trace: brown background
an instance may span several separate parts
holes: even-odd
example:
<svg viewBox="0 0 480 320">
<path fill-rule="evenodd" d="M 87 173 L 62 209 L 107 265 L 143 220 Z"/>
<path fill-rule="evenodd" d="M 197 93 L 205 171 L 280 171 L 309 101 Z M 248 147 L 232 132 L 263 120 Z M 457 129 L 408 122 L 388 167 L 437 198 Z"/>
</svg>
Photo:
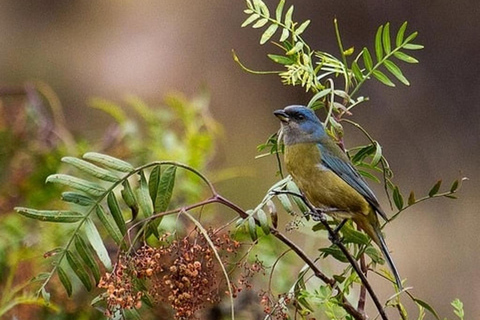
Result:
<svg viewBox="0 0 480 320">
<path fill-rule="evenodd" d="M 308 102 L 309 98 L 300 88 L 283 87 L 276 76 L 253 76 L 242 71 L 231 59 L 232 48 L 249 67 L 261 70 L 277 68 L 264 54 L 277 50 L 272 45 L 258 46 L 260 31 L 239 27 L 245 18 L 243 1 L 77 1 L 34 1 L 2 0 L 0 4 L 0 80 L 3 85 L 21 84 L 29 80 L 41 80 L 50 84 L 57 93 L 66 109 L 68 122 L 74 131 L 92 137 L 98 136 L 107 117 L 86 107 L 88 97 L 97 96 L 119 100 L 127 93 L 136 94 L 152 104 L 160 102 L 164 94 L 173 90 L 193 95 L 205 84 L 212 94 L 212 113 L 225 127 L 225 136 L 214 163 L 214 167 L 246 166 L 255 169 L 255 175 L 220 184 L 223 193 L 246 208 L 256 204 L 274 180 L 275 166 L 273 159 L 254 160 L 257 145 L 279 127 L 271 111 L 289 104 Z M 392 30 L 397 30 L 403 21 L 409 20 L 409 31 L 420 31 L 417 42 L 424 44 L 426 49 L 415 53 L 420 65 L 401 65 L 412 87 L 399 86 L 393 89 L 373 82 L 366 85 L 362 92 L 372 100 L 355 110 L 354 119 L 362 123 L 382 144 L 400 185 L 406 191 L 412 188 L 422 195 L 440 177 L 449 183 L 461 175 L 470 177 L 457 200 L 439 199 L 417 207 L 387 227 L 388 241 L 402 276 L 407 278 L 417 295 L 432 303 L 442 316 L 453 318 L 449 302 L 457 297 L 464 301 L 468 319 L 480 317 L 479 227 L 479 154 L 480 130 L 479 25 L 480 1 L 326 1 L 294 1 L 296 8 L 294 19 L 313 20 L 305 36 L 315 49 L 337 53 L 332 20 L 338 17 L 345 47 L 354 46 L 358 51 L 364 44 L 372 48 L 375 31 L 380 24 L 390 21 Z M 347 147 L 361 143 L 349 130 L 346 139 Z M 271 7 L 277 2 L 269 1 Z"/>
</svg>

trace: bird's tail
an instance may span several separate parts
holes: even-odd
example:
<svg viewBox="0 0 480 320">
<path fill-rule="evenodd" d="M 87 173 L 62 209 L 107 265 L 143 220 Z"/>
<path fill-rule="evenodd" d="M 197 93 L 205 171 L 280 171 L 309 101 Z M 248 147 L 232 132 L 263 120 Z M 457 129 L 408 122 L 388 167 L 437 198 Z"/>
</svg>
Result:
<svg viewBox="0 0 480 320">
<path fill-rule="evenodd" d="M 392 272 L 396 282 L 398 289 L 401 290 L 403 289 L 400 276 L 391 256 L 387 246 L 384 238 L 382 234 L 379 226 L 374 226 L 373 230 L 374 228 L 376 238 L 372 238 L 377 244 L 382 252 L 383 255 L 389 267 Z"/>
</svg>

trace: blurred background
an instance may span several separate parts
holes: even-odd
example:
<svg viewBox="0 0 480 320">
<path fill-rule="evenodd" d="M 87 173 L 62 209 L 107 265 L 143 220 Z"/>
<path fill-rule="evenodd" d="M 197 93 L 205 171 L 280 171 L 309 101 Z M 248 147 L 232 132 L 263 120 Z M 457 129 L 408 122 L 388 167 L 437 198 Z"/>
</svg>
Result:
<svg viewBox="0 0 480 320">
<path fill-rule="evenodd" d="M 106 114 L 87 106 L 90 98 L 97 97 L 120 101 L 128 94 L 133 94 L 153 105 L 161 102 L 166 93 L 177 91 L 191 97 L 206 88 L 211 95 L 211 115 L 225 127 L 210 168 L 245 167 L 253 173 L 218 184 L 221 193 L 246 209 L 255 206 L 275 180 L 276 160 L 270 157 L 255 160 L 257 146 L 280 126 L 271 112 L 290 104 L 306 104 L 311 97 L 300 88 L 284 87 L 276 76 L 256 76 L 243 72 L 232 58 L 231 49 L 235 50 L 243 63 L 254 70 L 271 70 L 280 68 L 266 57 L 266 53 L 279 53 L 273 45 L 259 46 L 260 30 L 239 27 L 245 18 L 243 1 L 33 1 L 1 0 L 0 8 L 0 89 L 8 93 L 30 81 L 41 81 L 51 86 L 63 105 L 67 129 L 88 139 L 100 136 L 109 118 Z M 395 180 L 406 194 L 413 188 L 418 196 L 425 194 L 438 179 L 443 179 L 447 187 L 455 179 L 465 176 L 469 178 L 460 192 L 458 200 L 438 199 L 416 206 L 386 228 L 387 241 L 402 276 L 406 277 L 415 294 L 431 303 L 442 317 L 453 317 L 449 302 L 458 297 L 464 302 L 468 319 L 480 317 L 479 229 L 480 187 L 478 166 L 480 162 L 480 75 L 479 59 L 480 3 L 473 1 L 454 2 L 450 1 L 286 1 L 295 5 L 294 20 L 313 20 L 304 36 L 314 49 L 337 54 L 333 25 L 334 16 L 338 19 L 345 47 L 355 46 L 356 52 L 366 45 L 371 49 L 377 26 L 389 22 L 395 31 L 405 20 L 409 21 L 407 32 L 420 31 L 416 42 L 424 45 L 426 49 L 412 53 L 421 62 L 416 65 L 400 64 L 411 85 L 390 88 L 373 81 L 363 86 L 363 93 L 371 100 L 354 110 L 353 119 L 362 124 L 380 142 L 396 176 Z M 364 143 L 355 130 L 346 129 L 346 147 Z M 374 187 L 386 209 L 388 205 L 379 185 Z M 265 1 L 273 8 L 277 1 Z"/>
</svg>

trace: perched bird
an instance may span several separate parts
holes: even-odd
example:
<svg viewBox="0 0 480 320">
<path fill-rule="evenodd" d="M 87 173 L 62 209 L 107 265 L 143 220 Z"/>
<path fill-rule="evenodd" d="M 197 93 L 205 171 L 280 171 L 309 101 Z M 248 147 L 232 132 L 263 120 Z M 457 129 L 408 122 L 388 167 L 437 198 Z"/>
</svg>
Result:
<svg viewBox="0 0 480 320">
<path fill-rule="evenodd" d="M 367 233 L 370 237 L 380 248 L 396 280 L 398 288 L 402 288 L 400 277 L 391 257 L 381 231 L 377 213 L 387 221 L 386 213 L 382 210 L 376 197 L 365 181 L 360 175 L 343 151 L 326 132 L 323 125 L 312 110 L 304 106 L 294 105 L 275 111 L 274 115 L 280 119 L 285 150 L 284 154 L 285 164 L 294 181 L 311 204 L 318 208 L 322 208 L 331 215 L 339 219 L 352 219 L 360 229 Z"/>
</svg>

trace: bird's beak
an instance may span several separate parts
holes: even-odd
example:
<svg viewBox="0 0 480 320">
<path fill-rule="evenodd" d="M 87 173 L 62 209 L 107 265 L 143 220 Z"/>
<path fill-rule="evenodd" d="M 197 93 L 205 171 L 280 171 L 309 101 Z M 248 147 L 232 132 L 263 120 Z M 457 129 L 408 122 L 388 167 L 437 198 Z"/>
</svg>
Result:
<svg viewBox="0 0 480 320">
<path fill-rule="evenodd" d="M 288 123 L 290 120 L 288 115 L 284 110 L 280 109 L 273 112 L 276 117 L 283 123 Z"/>
</svg>

